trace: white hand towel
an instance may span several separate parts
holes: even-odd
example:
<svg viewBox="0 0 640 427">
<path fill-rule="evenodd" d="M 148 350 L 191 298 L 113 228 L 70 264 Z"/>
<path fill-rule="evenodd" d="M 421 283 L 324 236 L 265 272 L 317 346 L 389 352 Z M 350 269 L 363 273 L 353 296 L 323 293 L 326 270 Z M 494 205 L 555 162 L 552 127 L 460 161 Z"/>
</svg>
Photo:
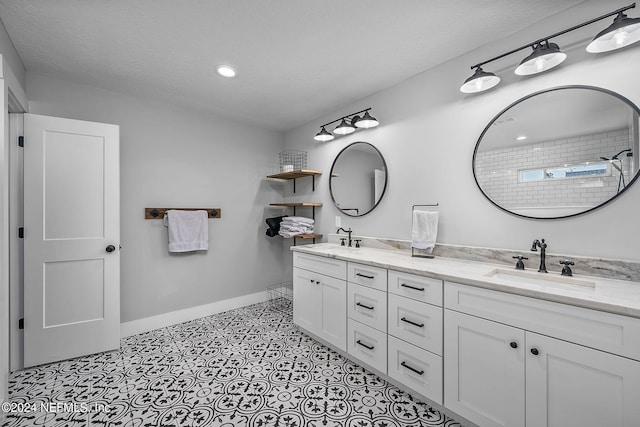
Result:
<svg viewBox="0 0 640 427">
<path fill-rule="evenodd" d="M 168 227 L 168 244 L 169 252 L 184 252 L 202 250 L 208 250 L 208 213 L 204 210 L 192 211 L 168 210 L 165 219 L 165 223 Z"/>
<path fill-rule="evenodd" d="M 431 253 L 436 243 L 438 223 L 438 211 L 425 211 L 413 210 L 412 245 L 412 247 L 418 249 L 423 249 L 427 250 Z"/>
</svg>

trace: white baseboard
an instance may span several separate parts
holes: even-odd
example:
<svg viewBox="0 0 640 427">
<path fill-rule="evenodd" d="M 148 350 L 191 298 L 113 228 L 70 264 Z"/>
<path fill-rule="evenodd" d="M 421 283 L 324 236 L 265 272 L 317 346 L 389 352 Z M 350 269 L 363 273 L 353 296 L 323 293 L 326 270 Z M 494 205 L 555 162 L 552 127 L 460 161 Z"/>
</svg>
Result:
<svg viewBox="0 0 640 427">
<path fill-rule="evenodd" d="M 185 322 L 234 309 L 266 301 L 268 296 L 266 291 L 214 302 L 212 303 L 181 310 L 171 312 L 123 323 L 121 323 L 121 337 L 127 337 L 157 329 Z"/>
</svg>

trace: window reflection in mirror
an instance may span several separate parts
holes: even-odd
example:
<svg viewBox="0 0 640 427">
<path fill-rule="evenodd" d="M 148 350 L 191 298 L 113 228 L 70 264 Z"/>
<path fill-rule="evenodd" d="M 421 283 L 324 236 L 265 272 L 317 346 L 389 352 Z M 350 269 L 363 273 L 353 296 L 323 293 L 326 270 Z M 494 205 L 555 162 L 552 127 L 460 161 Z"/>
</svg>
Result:
<svg viewBox="0 0 640 427">
<path fill-rule="evenodd" d="M 474 176 L 481 191 L 495 205 L 517 215 L 535 218 L 557 218 L 577 215 L 603 205 L 623 192 L 637 178 L 639 166 L 639 123 L 638 108 L 624 97 L 603 89 L 585 86 L 569 86 L 537 92 L 519 100 L 498 114 L 487 126 L 478 140 L 473 159 Z"/>
<path fill-rule="evenodd" d="M 346 147 L 336 156 L 330 174 L 330 192 L 335 205 L 346 215 L 355 217 L 364 215 L 372 211 L 378 204 L 385 193 L 387 180 L 387 169 L 385 161 L 379 150 L 369 143 L 365 142 L 356 142 Z"/>
</svg>

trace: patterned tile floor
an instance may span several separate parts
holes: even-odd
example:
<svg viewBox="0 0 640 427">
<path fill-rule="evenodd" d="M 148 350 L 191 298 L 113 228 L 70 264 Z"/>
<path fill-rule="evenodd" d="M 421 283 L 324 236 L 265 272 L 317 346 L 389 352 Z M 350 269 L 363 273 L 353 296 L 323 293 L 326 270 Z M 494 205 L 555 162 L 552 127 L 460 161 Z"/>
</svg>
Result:
<svg viewBox="0 0 640 427">
<path fill-rule="evenodd" d="M 155 426 L 198 426 L 315 427 L 336 426 L 347 427 L 440 426 L 453 427 L 459 424 L 298 331 L 287 314 L 272 310 L 267 302 L 219 314 L 123 339 L 120 350 L 42 366 L 13 373 L 10 378 L 9 397 L 15 411 L 6 413 L 2 427 L 27 426 Z"/>
</svg>

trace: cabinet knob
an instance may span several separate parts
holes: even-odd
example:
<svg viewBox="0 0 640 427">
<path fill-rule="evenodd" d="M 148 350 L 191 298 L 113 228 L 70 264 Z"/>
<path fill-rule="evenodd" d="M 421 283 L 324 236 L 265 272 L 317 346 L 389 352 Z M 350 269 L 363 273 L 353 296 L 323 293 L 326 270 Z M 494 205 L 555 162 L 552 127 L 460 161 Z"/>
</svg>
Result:
<svg viewBox="0 0 640 427">
<path fill-rule="evenodd" d="M 514 341 L 510 343 L 510 347 L 514 349 L 518 348 L 518 346 L 517 342 Z"/>
<path fill-rule="evenodd" d="M 537 356 L 538 354 L 539 356 L 539 350 L 536 348 L 531 348 L 531 350 L 530 350 L 532 354 Z"/>
<path fill-rule="evenodd" d="M 312 279 L 310 280 L 312 284 L 315 283 L 315 280 Z"/>
</svg>

